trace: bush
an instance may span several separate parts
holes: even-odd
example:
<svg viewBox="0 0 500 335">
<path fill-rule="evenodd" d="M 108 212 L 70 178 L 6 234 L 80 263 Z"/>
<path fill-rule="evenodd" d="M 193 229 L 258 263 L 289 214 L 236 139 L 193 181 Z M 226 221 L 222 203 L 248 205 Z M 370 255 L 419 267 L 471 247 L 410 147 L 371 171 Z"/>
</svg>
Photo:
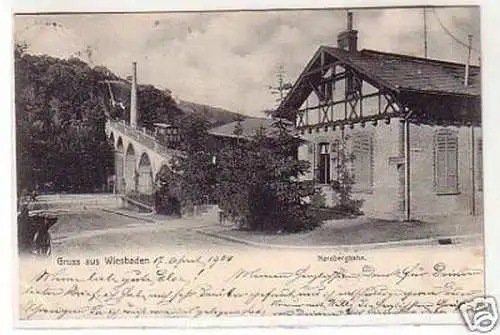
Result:
<svg viewBox="0 0 500 335">
<path fill-rule="evenodd" d="M 227 216 L 242 227 L 250 230 L 295 232 L 312 229 L 318 226 L 320 222 L 311 210 L 311 205 L 304 203 L 303 199 L 314 195 L 314 188 L 311 182 L 300 181 L 297 177 L 305 173 L 309 168 L 309 162 L 298 160 L 295 154 L 298 143 L 298 139 L 292 136 L 279 120 L 274 125 L 277 131 L 277 136 L 264 136 L 263 128 L 250 140 L 238 138 L 230 145 L 223 147 L 219 154 L 217 170 L 217 192 L 219 207 L 225 212 Z M 242 130 L 235 129 L 236 136 Z"/>
<path fill-rule="evenodd" d="M 155 191 L 154 197 L 155 211 L 160 214 L 181 216 L 181 203 L 179 199 L 179 189 L 178 191 L 179 178 L 168 168 L 164 165 L 160 170 L 155 177 L 155 183 L 158 187 Z"/>
<path fill-rule="evenodd" d="M 172 194 L 165 188 L 161 188 L 155 192 L 155 211 L 160 214 L 170 215 L 174 215 L 180 217 L 181 215 L 181 206 L 180 202 L 176 196 Z"/>
<path fill-rule="evenodd" d="M 354 176 L 350 168 L 352 163 L 355 158 L 353 154 L 347 151 L 346 141 L 349 137 L 344 137 L 340 142 L 339 153 L 339 157 L 337 161 L 337 168 L 339 172 L 339 180 L 335 180 L 331 182 L 331 188 L 337 195 L 339 202 L 334 208 L 339 211 L 343 212 L 347 215 L 363 215 L 361 208 L 364 200 L 352 199 L 352 187 L 355 181 Z"/>
<path fill-rule="evenodd" d="M 326 197 L 324 193 L 321 188 L 316 188 L 314 193 L 311 197 L 310 203 L 312 207 L 318 208 L 322 208 L 326 207 Z"/>
<path fill-rule="evenodd" d="M 356 216 L 363 215 L 361 208 L 364 200 L 350 199 L 349 200 L 342 203 L 337 204 L 332 208 L 340 212 L 341 212 L 348 216 Z"/>
</svg>

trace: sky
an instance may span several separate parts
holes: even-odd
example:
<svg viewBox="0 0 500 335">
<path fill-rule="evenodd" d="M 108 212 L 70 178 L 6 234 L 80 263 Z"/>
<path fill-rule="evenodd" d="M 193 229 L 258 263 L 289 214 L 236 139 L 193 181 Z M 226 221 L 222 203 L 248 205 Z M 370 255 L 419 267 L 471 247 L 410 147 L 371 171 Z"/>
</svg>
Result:
<svg viewBox="0 0 500 335">
<path fill-rule="evenodd" d="M 103 65 L 124 78 L 130 75 L 133 61 L 137 62 L 138 83 L 151 84 L 161 89 L 169 89 L 177 98 L 223 108 L 250 116 L 263 116 L 262 111 L 276 107 L 275 96 L 270 93 L 269 86 L 277 84 L 276 77 L 279 67 L 283 68 L 285 79 L 293 83 L 320 45 L 336 46 L 337 35 L 346 28 L 346 10 L 330 9 L 295 11 L 198 12 L 156 13 L 25 15 L 15 17 L 14 38 L 29 44 L 28 52 L 63 58 L 78 57 L 94 66 Z M 369 49 L 424 57 L 424 17 L 422 8 L 401 9 L 353 9 L 354 27 L 358 32 L 358 49 Z M 466 63 L 468 34 L 472 35 L 472 64 L 479 64 L 480 38 L 479 8 L 456 8 L 427 9 L 427 41 L 429 58 Z"/>
</svg>

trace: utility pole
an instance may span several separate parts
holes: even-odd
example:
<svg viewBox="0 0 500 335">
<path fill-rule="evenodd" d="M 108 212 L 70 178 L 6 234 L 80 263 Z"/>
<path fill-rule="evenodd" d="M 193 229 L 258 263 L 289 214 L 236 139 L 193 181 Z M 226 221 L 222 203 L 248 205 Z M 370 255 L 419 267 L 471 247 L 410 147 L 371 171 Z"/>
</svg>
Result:
<svg viewBox="0 0 500 335">
<path fill-rule="evenodd" d="M 427 12 L 425 6 L 423 9 L 424 27 L 424 58 L 426 58 L 428 57 L 428 53 L 427 36 Z"/>
<path fill-rule="evenodd" d="M 471 215 L 476 215 L 476 170 L 475 161 L 476 157 L 475 142 L 475 131 L 474 124 L 471 124 L 471 129 L 470 133 L 471 139 L 471 158 L 470 156 L 471 162 Z M 472 40 L 472 35 L 468 35 L 468 53 L 467 60 L 465 68 L 464 83 L 464 87 L 467 87 L 469 84 L 469 75 L 471 58 Z"/>
<path fill-rule="evenodd" d="M 469 34 L 468 37 L 468 53 L 466 65 L 465 70 L 464 82 L 464 86 L 467 87 L 469 83 L 469 71 L 471 59 L 472 40 L 472 35 Z"/>
</svg>

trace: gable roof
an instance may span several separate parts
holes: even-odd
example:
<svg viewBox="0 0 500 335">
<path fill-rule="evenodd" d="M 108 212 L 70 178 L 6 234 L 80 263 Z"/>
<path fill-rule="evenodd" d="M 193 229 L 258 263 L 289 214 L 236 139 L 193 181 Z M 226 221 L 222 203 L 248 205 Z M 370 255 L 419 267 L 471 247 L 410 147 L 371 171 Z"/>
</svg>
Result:
<svg viewBox="0 0 500 335">
<path fill-rule="evenodd" d="M 298 91 L 302 75 L 320 66 L 319 55 L 323 52 L 352 68 L 380 87 L 383 87 L 396 93 L 403 92 L 415 92 L 427 94 L 458 95 L 472 97 L 480 97 L 480 66 L 470 66 L 469 79 L 469 86 L 464 86 L 465 65 L 463 64 L 390 53 L 364 49 L 360 51 L 351 52 L 335 47 L 321 46 L 310 61 L 288 95 L 280 106 L 278 110 L 299 108 L 305 98 L 311 93 L 312 89 L 305 85 Z"/>
<path fill-rule="evenodd" d="M 465 64 L 455 63 L 398 54 L 394 54 L 371 50 L 361 50 L 360 52 L 350 53 L 338 48 L 328 47 L 323 48 L 331 55 L 342 59 L 347 63 L 355 64 L 363 72 L 367 75 L 371 75 L 387 83 L 396 89 L 448 94 L 480 95 L 480 68 L 477 66 L 470 66 L 469 73 L 469 86 L 464 86 Z"/>
</svg>

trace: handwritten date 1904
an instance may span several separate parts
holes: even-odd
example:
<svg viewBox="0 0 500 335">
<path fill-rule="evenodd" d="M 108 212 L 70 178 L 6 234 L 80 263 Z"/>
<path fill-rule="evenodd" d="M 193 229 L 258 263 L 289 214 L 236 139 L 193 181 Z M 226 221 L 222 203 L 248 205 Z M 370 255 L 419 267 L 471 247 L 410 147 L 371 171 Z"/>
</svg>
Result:
<svg viewBox="0 0 500 335">
<path fill-rule="evenodd" d="M 180 256 L 163 256 L 163 255 L 155 257 L 153 263 L 155 267 L 165 266 L 166 265 L 173 266 L 174 270 L 183 265 L 196 265 L 200 266 L 204 268 L 206 267 L 211 268 L 217 264 L 224 263 L 230 263 L 235 257 L 231 255 L 224 255 L 213 255 L 206 257 L 202 256 L 198 256 L 192 257 L 184 255 Z"/>
</svg>

